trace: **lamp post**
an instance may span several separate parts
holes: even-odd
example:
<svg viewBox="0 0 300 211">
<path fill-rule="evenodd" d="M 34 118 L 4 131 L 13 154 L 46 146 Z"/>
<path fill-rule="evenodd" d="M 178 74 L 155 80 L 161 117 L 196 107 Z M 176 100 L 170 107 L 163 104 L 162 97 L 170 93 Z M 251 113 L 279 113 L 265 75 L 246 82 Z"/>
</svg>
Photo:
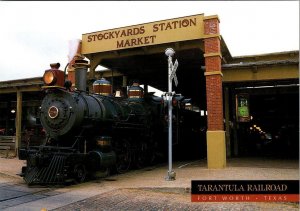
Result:
<svg viewBox="0 0 300 211">
<path fill-rule="evenodd" d="M 175 51 L 171 48 L 167 48 L 165 51 L 165 53 L 168 58 L 168 93 L 166 93 L 167 100 L 168 104 L 168 166 L 169 164 L 167 176 L 164 178 L 168 181 L 170 181 L 175 180 L 176 174 L 172 169 L 172 95 L 173 97 L 172 88 L 172 80 L 174 77 L 175 76 L 176 77 L 175 73 L 177 66 L 173 65 L 172 61 L 172 57 L 175 53 Z"/>
</svg>

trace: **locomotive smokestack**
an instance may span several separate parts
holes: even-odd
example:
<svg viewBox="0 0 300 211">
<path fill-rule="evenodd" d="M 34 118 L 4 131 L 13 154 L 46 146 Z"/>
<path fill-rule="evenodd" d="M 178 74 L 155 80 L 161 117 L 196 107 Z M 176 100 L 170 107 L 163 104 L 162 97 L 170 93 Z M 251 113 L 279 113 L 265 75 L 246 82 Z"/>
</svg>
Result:
<svg viewBox="0 0 300 211">
<path fill-rule="evenodd" d="M 82 44 L 81 40 L 77 39 L 75 40 L 70 40 L 69 43 L 69 51 L 68 58 L 69 62 L 68 69 L 68 80 L 72 82 L 72 86 L 75 86 L 76 82 L 75 81 L 75 69 L 73 65 L 74 65 L 76 60 L 83 60 L 85 57 L 81 54 L 81 50 Z"/>
<path fill-rule="evenodd" d="M 75 60 L 75 64 L 74 62 L 73 66 L 75 69 L 75 86 L 78 90 L 82 91 L 86 91 L 86 86 L 87 74 L 87 70 L 90 65 L 89 66 L 88 61 L 84 60 Z"/>
</svg>

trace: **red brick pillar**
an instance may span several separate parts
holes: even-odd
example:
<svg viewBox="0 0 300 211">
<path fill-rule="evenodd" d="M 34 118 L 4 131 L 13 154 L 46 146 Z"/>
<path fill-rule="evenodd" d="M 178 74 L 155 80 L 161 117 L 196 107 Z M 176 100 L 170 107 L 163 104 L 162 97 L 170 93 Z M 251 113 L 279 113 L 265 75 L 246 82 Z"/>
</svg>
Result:
<svg viewBox="0 0 300 211">
<path fill-rule="evenodd" d="M 219 27 L 219 21 L 218 16 L 208 16 L 204 18 L 204 35 L 205 65 L 206 89 L 207 111 L 207 152 L 208 168 L 222 168 L 226 167 L 226 153 L 225 136 L 223 118 L 223 106 L 222 85 L 222 81 L 221 58 L 222 60 Z"/>
</svg>

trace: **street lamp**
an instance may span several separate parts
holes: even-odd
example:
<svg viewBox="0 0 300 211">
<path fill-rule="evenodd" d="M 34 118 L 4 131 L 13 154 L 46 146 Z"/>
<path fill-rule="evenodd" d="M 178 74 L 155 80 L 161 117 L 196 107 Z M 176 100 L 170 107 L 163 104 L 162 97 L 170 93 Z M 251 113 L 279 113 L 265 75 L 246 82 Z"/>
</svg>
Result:
<svg viewBox="0 0 300 211">
<path fill-rule="evenodd" d="M 167 96 L 168 106 L 168 127 L 169 125 L 168 132 L 168 160 L 169 166 L 167 176 L 164 178 L 168 181 L 170 181 L 175 180 L 176 174 L 172 169 L 172 95 L 173 97 L 172 88 L 172 81 L 175 76 L 176 78 L 175 71 L 176 73 L 177 64 L 175 68 L 172 62 L 172 57 L 175 53 L 175 51 L 171 48 L 167 48 L 165 51 L 165 53 L 168 58 L 168 92 L 166 96 Z"/>
</svg>

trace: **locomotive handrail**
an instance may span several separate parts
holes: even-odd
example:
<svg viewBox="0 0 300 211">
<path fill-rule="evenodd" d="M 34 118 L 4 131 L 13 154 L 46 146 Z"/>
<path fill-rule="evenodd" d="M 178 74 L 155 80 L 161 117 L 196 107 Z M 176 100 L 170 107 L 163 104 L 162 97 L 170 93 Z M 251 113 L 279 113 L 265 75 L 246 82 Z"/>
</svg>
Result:
<svg viewBox="0 0 300 211">
<path fill-rule="evenodd" d="M 139 126 L 143 126 L 144 124 L 128 123 L 124 122 L 117 122 L 116 125 L 120 124 L 121 125 L 126 125 Z"/>
<path fill-rule="evenodd" d="M 70 147 L 64 147 L 58 146 L 60 147 L 56 146 L 49 146 L 43 145 L 42 149 L 44 150 L 45 149 L 52 149 L 67 150 L 74 151 L 74 148 Z M 42 148 L 39 146 L 30 146 L 30 149 L 38 149 L 38 150 Z"/>
<path fill-rule="evenodd" d="M 76 137 L 76 139 L 73 145 L 72 146 L 73 150 L 75 147 L 75 146 L 80 139 L 81 138 L 83 137 L 82 134 L 84 132 L 85 128 L 83 128 L 78 136 L 74 136 Z"/>
</svg>

